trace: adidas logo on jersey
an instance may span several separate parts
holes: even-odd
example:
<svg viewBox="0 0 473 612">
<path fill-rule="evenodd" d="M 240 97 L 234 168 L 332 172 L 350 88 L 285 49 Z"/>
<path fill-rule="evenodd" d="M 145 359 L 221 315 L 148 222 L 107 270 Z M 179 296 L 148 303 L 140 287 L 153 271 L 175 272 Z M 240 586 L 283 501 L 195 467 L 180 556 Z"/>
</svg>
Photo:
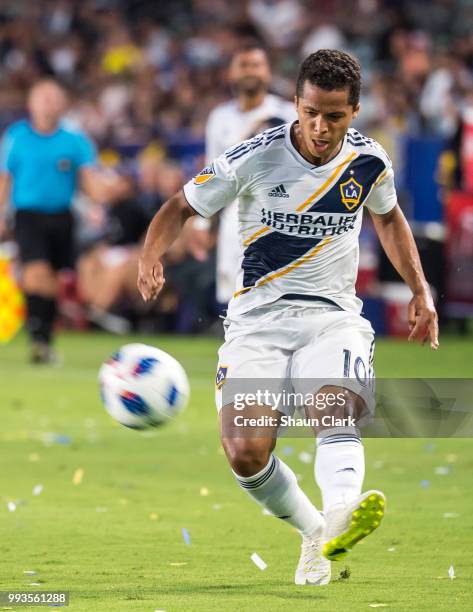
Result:
<svg viewBox="0 0 473 612">
<path fill-rule="evenodd" d="M 289 194 L 287 193 L 285 188 L 283 184 L 278 185 L 278 186 L 273 188 L 268 194 L 269 197 L 276 197 L 289 198 Z"/>
</svg>

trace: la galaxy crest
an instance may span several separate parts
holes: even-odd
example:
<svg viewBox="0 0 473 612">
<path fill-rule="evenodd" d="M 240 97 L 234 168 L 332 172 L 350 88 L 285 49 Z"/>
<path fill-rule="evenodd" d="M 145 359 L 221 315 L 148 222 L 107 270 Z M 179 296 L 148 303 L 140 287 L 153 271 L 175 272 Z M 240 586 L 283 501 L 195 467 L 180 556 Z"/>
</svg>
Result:
<svg viewBox="0 0 473 612">
<path fill-rule="evenodd" d="M 346 208 L 350 211 L 357 207 L 361 201 L 361 197 L 363 190 L 363 186 L 356 181 L 352 176 L 351 178 L 344 182 L 340 184 L 341 199 Z"/>
<path fill-rule="evenodd" d="M 217 372 L 215 381 L 216 387 L 219 391 L 221 389 L 226 380 L 228 370 L 228 366 L 219 366 Z"/>
<path fill-rule="evenodd" d="M 215 170 L 213 164 L 211 164 L 203 169 L 197 176 L 195 176 L 193 181 L 195 185 L 201 185 L 207 182 L 215 177 Z"/>
</svg>

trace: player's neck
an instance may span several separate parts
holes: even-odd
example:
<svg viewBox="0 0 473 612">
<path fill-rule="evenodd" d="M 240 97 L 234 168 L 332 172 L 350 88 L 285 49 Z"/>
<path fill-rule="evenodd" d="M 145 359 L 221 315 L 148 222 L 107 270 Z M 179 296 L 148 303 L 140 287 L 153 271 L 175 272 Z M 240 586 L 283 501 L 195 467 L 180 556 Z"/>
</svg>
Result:
<svg viewBox="0 0 473 612">
<path fill-rule="evenodd" d="M 255 109 L 262 105 L 267 94 L 266 90 L 265 91 L 257 92 L 254 96 L 242 95 L 238 95 L 239 110 L 242 112 L 248 112 Z"/>
<path fill-rule="evenodd" d="M 291 126 L 290 135 L 292 144 L 304 159 L 315 166 L 325 165 L 335 157 L 338 155 L 343 145 L 343 138 L 331 153 L 326 157 L 314 157 L 305 145 L 300 127 L 297 122 Z"/>
</svg>

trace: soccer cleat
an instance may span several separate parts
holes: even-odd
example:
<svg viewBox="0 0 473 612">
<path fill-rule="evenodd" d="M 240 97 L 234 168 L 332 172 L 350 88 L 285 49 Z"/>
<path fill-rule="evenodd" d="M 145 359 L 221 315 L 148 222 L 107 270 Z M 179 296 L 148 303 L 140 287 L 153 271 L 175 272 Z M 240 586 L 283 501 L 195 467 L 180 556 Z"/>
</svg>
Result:
<svg viewBox="0 0 473 612">
<path fill-rule="evenodd" d="M 355 544 L 373 532 L 380 524 L 385 512 L 385 495 L 379 491 L 372 490 L 363 494 L 347 505 L 329 510 L 326 514 L 326 520 L 325 543 L 323 547 L 323 555 L 328 559 L 334 561 L 340 560 L 348 554 Z"/>
<path fill-rule="evenodd" d="M 331 572 L 330 561 L 325 558 L 322 553 L 323 540 L 322 537 L 316 538 L 308 538 L 304 537 L 301 547 L 301 554 L 295 575 L 295 585 L 326 585 L 330 582 Z"/>
</svg>

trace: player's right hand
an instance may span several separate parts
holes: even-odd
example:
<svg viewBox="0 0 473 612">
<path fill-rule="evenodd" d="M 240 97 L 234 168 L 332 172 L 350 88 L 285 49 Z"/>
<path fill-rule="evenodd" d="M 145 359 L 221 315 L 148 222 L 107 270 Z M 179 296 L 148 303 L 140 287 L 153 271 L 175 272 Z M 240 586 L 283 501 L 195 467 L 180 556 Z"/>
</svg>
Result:
<svg viewBox="0 0 473 612">
<path fill-rule="evenodd" d="M 142 297 L 145 302 L 156 299 L 163 286 L 165 281 L 162 263 L 158 260 L 154 259 L 153 261 L 148 260 L 145 256 L 139 258 L 138 267 L 138 275 L 137 286 Z"/>
</svg>

